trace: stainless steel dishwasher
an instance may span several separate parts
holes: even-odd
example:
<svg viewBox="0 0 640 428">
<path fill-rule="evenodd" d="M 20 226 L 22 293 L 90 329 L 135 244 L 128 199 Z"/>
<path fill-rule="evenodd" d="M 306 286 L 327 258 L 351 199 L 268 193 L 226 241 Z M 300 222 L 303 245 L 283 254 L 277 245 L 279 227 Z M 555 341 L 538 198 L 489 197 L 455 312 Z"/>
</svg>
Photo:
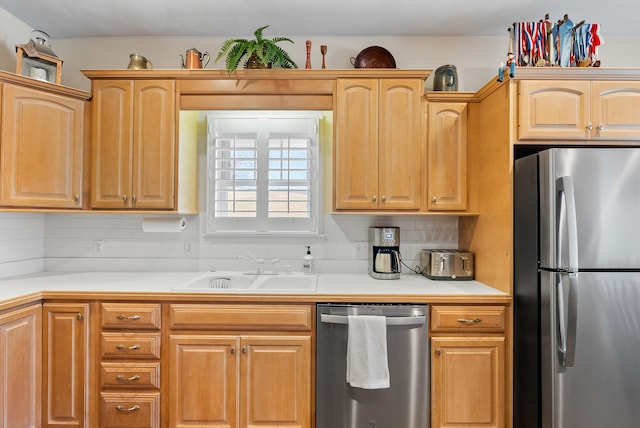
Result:
<svg viewBox="0 0 640 428">
<path fill-rule="evenodd" d="M 323 303 L 317 305 L 317 331 L 316 416 L 316 428 L 429 428 L 430 407 L 429 396 L 429 366 L 428 311 L 426 305 L 408 304 L 337 304 Z M 349 315 L 377 315 L 386 317 L 387 355 L 389 369 L 390 389 L 364 389 L 351 387 L 346 380 L 346 370 L 348 319 Z"/>
</svg>

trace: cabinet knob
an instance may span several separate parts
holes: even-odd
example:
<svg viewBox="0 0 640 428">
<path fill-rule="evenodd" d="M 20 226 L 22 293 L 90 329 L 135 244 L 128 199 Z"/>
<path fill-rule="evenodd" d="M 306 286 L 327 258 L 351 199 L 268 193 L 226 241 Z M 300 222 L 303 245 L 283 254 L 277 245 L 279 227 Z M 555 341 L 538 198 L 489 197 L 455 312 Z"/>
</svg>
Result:
<svg viewBox="0 0 640 428">
<path fill-rule="evenodd" d="M 75 194 L 74 196 L 74 200 L 77 202 L 80 201 L 80 196 L 79 194 Z"/>
<path fill-rule="evenodd" d="M 231 347 L 230 350 L 230 352 L 232 355 L 235 354 L 235 347 Z"/>
<path fill-rule="evenodd" d="M 247 353 L 247 348 L 248 347 L 244 346 L 242 348 L 242 353 L 245 354 Z"/>
<path fill-rule="evenodd" d="M 437 197 L 435 196 L 432 197 L 432 202 L 435 203 L 437 202 Z"/>
<path fill-rule="evenodd" d="M 132 202 L 136 202 L 136 195 L 133 195 L 131 196 Z"/>
<path fill-rule="evenodd" d="M 604 125 L 603 124 L 599 124 L 597 128 L 597 129 L 599 132 L 603 130 L 604 129 Z"/>
<path fill-rule="evenodd" d="M 439 348 L 435 350 L 435 354 L 438 356 L 442 355 L 441 354 L 441 349 Z"/>
<path fill-rule="evenodd" d="M 82 321 L 83 317 L 82 313 L 78 313 L 76 317 L 78 321 Z"/>
<path fill-rule="evenodd" d="M 122 199 L 125 203 L 127 200 L 127 195 L 122 195 Z"/>
<path fill-rule="evenodd" d="M 589 132 L 590 131 L 593 129 L 593 125 L 591 122 L 587 124 L 586 128 Z"/>
<path fill-rule="evenodd" d="M 386 201 L 386 196 L 384 195 L 382 195 L 381 199 L 383 202 Z"/>
<path fill-rule="evenodd" d="M 372 198 L 372 199 L 375 203 L 377 201 L 377 197 L 375 194 Z"/>
</svg>

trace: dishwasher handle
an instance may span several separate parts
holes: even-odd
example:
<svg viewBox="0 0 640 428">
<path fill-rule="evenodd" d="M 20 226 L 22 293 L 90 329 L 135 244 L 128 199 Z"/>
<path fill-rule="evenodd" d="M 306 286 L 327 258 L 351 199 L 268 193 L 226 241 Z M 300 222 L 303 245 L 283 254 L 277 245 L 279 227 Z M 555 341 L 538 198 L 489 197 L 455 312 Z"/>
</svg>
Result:
<svg viewBox="0 0 640 428">
<path fill-rule="evenodd" d="M 421 325 L 426 322 L 426 316 L 409 316 L 405 317 L 386 317 L 386 325 L 401 326 Z M 348 316 L 339 315 L 321 314 L 321 322 L 325 323 L 336 324 L 348 324 Z"/>
</svg>

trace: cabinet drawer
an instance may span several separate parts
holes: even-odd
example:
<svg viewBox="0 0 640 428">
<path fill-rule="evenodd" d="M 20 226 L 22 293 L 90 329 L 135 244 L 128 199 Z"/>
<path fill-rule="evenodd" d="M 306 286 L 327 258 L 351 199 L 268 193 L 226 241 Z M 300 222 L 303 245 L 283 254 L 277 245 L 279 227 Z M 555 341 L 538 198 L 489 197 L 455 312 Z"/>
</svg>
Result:
<svg viewBox="0 0 640 428">
<path fill-rule="evenodd" d="M 160 359 L 160 347 L 161 337 L 160 333 L 116 333 L 102 332 L 102 358 L 111 359 Z"/>
<path fill-rule="evenodd" d="M 101 395 L 101 428 L 160 428 L 160 396 L 159 392 L 153 393 L 129 393 L 123 394 L 103 392 Z"/>
<path fill-rule="evenodd" d="M 310 331 L 312 324 L 312 308 L 308 305 L 228 305 L 214 304 L 208 305 L 186 304 L 172 304 L 170 308 L 170 323 L 172 329 L 210 329 L 233 330 L 239 329 L 248 330 L 275 330 L 298 331 Z"/>
<path fill-rule="evenodd" d="M 161 325 L 161 308 L 160 304 L 102 303 L 102 327 L 106 329 L 134 329 L 159 330 Z"/>
<path fill-rule="evenodd" d="M 500 306 L 432 306 L 431 327 L 432 332 L 469 332 L 500 333 L 505 331 L 506 322 L 505 315 L 505 308 Z"/>
<path fill-rule="evenodd" d="M 103 362 L 101 365 L 101 388 L 108 388 L 145 389 L 160 389 L 160 362 L 150 363 L 117 363 Z"/>
</svg>

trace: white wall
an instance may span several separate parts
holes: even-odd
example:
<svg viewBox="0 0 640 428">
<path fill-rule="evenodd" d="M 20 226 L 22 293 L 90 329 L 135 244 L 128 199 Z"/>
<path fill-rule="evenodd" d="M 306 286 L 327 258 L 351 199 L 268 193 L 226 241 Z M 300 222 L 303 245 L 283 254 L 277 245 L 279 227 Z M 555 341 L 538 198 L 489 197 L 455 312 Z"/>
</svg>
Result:
<svg viewBox="0 0 640 428">
<path fill-rule="evenodd" d="M 43 213 L 0 213 L 0 278 L 42 271 L 44 267 L 44 238 L 45 222 Z"/>
<path fill-rule="evenodd" d="M 475 92 L 495 76 L 500 62 L 505 62 L 508 39 L 506 32 L 504 37 L 333 37 L 312 37 L 312 68 L 321 68 L 320 44 L 328 45 L 326 61 L 327 67 L 335 69 L 353 68 L 349 61 L 367 46 L 378 45 L 387 48 L 394 56 L 399 69 L 435 69 L 442 64 L 454 64 L 458 68 L 459 90 Z M 209 52 L 214 59 L 224 39 L 220 38 L 93 38 L 89 39 L 62 39 L 52 41 L 54 51 L 64 60 L 63 73 L 63 84 L 89 91 L 90 83 L 79 70 L 86 69 L 123 69 L 127 67 L 130 53 L 139 53 L 151 60 L 155 68 L 178 69 L 181 61 L 180 54 L 193 47 L 202 52 Z M 605 45 L 600 47 L 600 57 L 603 67 L 623 67 L 640 66 L 640 57 L 630 54 L 636 52 L 640 38 L 607 38 L 605 33 Z M 300 67 L 304 67 L 306 55 L 305 38 L 293 38 L 295 44 L 282 44 Z M 206 68 L 223 68 L 223 60 L 214 64 L 212 60 Z M 430 78 L 425 88 L 430 89 L 432 85 Z"/>
<path fill-rule="evenodd" d="M 191 271 L 250 269 L 250 265 L 244 260 L 238 260 L 237 256 L 248 257 L 247 250 L 257 257 L 266 259 L 266 269 L 271 269 L 270 260 L 277 258 L 280 268 L 290 265 L 294 271 L 301 271 L 305 247 L 310 244 L 319 272 L 367 272 L 367 257 L 366 250 L 358 255 L 358 247 L 367 243 L 368 226 L 399 226 L 401 230 L 401 253 L 408 266 L 414 268 L 419 264 L 419 251 L 423 248 L 456 248 L 458 235 L 458 223 L 456 217 L 440 217 L 433 219 L 414 217 L 380 217 L 324 214 L 325 235 L 318 238 L 255 237 L 237 238 L 201 238 L 203 216 L 188 216 L 186 230 L 181 233 L 146 233 L 141 230 L 142 215 L 80 214 L 46 214 L 45 221 L 44 251 L 46 255 L 44 270 L 51 271 Z M 94 241 L 101 241 L 103 254 L 96 254 L 94 250 Z"/>
<path fill-rule="evenodd" d="M 32 28 L 6 11 L 0 7 L 0 69 L 5 71 L 16 72 L 16 56 L 15 45 L 26 43 L 31 37 Z"/>
</svg>

